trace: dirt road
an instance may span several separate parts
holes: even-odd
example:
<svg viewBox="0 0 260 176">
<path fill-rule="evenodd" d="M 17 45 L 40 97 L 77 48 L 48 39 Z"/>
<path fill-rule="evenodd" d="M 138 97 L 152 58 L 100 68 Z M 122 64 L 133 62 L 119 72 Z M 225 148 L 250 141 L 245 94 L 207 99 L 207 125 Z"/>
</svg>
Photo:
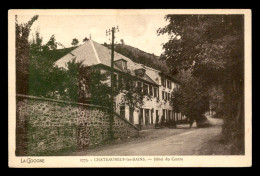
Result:
<svg viewBox="0 0 260 176">
<path fill-rule="evenodd" d="M 184 125 L 180 126 L 176 129 L 167 129 L 169 128 L 162 129 L 142 131 L 141 133 L 141 137 L 124 142 L 118 144 L 118 143 L 102 147 L 88 151 L 75 152 L 71 155 L 77 155 L 84 156 L 82 155 L 95 156 L 115 156 L 138 155 L 206 155 L 219 154 L 212 150 L 218 142 L 221 135 L 221 131 L 222 119 L 207 118 L 212 126 L 205 128 L 196 128 L 195 123 L 191 129 L 188 128 L 188 125 Z"/>
</svg>

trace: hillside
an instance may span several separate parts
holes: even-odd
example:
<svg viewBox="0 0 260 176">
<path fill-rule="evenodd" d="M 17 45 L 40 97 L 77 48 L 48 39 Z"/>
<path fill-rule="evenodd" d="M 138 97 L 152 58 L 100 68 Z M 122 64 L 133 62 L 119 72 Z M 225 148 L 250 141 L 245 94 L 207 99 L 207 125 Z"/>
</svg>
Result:
<svg viewBox="0 0 260 176">
<path fill-rule="evenodd" d="M 56 61 L 70 52 L 77 47 L 69 47 L 71 48 L 67 48 L 52 50 L 48 50 L 44 51 L 44 55 L 45 57 L 50 59 L 51 62 L 55 62 Z"/>
<path fill-rule="evenodd" d="M 133 61 L 137 63 L 143 64 L 149 67 L 162 71 L 167 73 L 168 71 L 168 69 L 166 65 L 166 62 L 161 60 L 160 59 L 159 57 L 153 54 L 147 53 L 139 49 L 128 45 L 123 44 L 116 44 L 115 47 L 115 51 L 127 57 Z M 106 44 L 103 45 L 109 48 L 110 48 L 110 46 Z"/>
</svg>

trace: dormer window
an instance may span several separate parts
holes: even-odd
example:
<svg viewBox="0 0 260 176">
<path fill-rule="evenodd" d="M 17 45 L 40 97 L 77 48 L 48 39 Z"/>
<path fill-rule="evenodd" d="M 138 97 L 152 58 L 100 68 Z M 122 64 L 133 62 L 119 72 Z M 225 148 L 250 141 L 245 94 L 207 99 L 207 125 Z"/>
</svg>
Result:
<svg viewBox="0 0 260 176">
<path fill-rule="evenodd" d="M 171 89 L 172 88 L 172 84 L 170 80 L 167 80 L 167 88 Z"/>
<path fill-rule="evenodd" d="M 163 87 L 166 87 L 166 79 L 162 77 L 161 79 L 161 83 Z"/>
<path fill-rule="evenodd" d="M 127 62 L 126 61 L 122 61 L 122 69 L 125 70 L 127 69 Z"/>
<path fill-rule="evenodd" d="M 125 71 L 127 70 L 127 61 L 123 59 L 119 59 L 119 60 L 114 61 L 115 65 L 119 67 L 121 69 Z"/>
<path fill-rule="evenodd" d="M 136 69 L 135 71 L 135 75 L 140 77 L 144 77 L 145 73 L 145 69 L 143 68 L 139 68 L 141 69 Z"/>
</svg>

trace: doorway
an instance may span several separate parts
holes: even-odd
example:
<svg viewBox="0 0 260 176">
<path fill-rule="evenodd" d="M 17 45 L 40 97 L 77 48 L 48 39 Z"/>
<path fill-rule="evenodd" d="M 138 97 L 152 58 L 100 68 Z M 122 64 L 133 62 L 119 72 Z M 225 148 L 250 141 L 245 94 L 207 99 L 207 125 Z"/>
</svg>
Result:
<svg viewBox="0 0 260 176">
<path fill-rule="evenodd" d="M 143 122 L 143 110 L 144 109 L 140 108 L 139 117 L 139 124 L 141 125 Z"/>
<path fill-rule="evenodd" d="M 151 124 L 153 124 L 153 116 L 154 110 L 152 108 L 151 113 Z"/>
<path fill-rule="evenodd" d="M 125 118 L 125 106 L 120 106 L 120 116 L 124 118 Z"/>
<path fill-rule="evenodd" d="M 145 124 L 148 125 L 149 123 L 149 109 L 145 109 Z"/>
<path fill-rule="evenodd" d="M 156 110 L 156 124 L 160 123 L 159 122 L 159 110 Z"/>
<path fill-rule="evenodd" d="M 129 108 L 129 121 L 134 124 L 134 109 Z"/>
</svg>

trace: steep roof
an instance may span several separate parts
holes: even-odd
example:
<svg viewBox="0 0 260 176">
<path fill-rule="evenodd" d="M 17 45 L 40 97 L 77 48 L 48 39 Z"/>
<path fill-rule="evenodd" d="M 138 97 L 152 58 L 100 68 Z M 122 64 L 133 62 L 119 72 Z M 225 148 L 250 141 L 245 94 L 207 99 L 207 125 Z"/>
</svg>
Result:
<svg viewBox="0 0 260 176">
<path fill-rule="evenodd" d="M 94 41 L 90 40 L 88 40 L 83 44 L 79 46 L 75 49 L 58 60 L 55 63 L 58 67 L 62 67 L 66 68 L 68 62 L 75 58 L 76 63 L 77 62 L 82 62 L 84 66 L 92 66 L 100 64 L 107 65 L 105 66 L 111 67 L 111 50 L 104 46 Z M 134 70 L 142 68 L 142 65 L 134 62 L 130 59 L 116 52 L 114 52 L 114 61 L 118 60 L 123 59 L 127 61 L 127 68 L 131 70 Z M 157 83 L 152 80 L 146 73 L 142 79 L 149 82 L 157 85 Z M 121 71 L 124 71 L 115 65 L 114 64 L 114 69 Z"/>
</svg>

